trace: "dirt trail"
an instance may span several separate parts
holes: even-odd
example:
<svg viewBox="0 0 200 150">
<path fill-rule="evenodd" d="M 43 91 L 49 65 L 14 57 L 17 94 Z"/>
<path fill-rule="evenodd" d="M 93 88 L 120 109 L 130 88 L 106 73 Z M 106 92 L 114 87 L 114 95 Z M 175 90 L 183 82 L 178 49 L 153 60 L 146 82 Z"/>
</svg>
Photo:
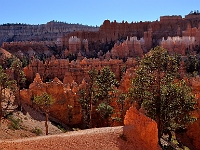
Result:
<svg viewBox="0 0 200 150">
<path fill-rule="evenodd" d="M 0 149 L 3 150 L 12 150 L 16 149 L 25 150 L 55 150 L 79 150 L 84 149 L 91 150 L 93 149 L 98 150 L 118 150 L 122 148 L 119 148 L 123 145 L 123 141 L 120 137 L 120 136 L 123 132 L 123 127 L 121 126 L 119 127 L 114 127 L 98 128 L 85 130 L 75 131 L 65 133 L 57 135 L 42 136 L 33 138 L 20 139 L 16 140 L 10 140 L 0 141 Z"/>
</svg>

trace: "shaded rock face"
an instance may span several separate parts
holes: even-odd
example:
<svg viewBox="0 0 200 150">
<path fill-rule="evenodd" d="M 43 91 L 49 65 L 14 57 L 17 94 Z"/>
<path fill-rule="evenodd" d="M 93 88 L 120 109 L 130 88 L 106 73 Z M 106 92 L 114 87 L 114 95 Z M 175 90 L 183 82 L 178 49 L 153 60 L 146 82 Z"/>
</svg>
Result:
<svg viewBox="0 0 200 150">
<path fill-rule="evenodd" d="M 137 147 L 137 149 L 154 150 L 156 150 L 158 147 L 158 131 L 156 122 L 146 116 L 142 113 L 138 111 L 135 107 L 130 107 L 130 108 L 126 113 L 124 121 L 125 126 L 124 127 L 124 133 L 127 138 L 128 141 L 135 143 L 135 147 Z"/>
</svg>

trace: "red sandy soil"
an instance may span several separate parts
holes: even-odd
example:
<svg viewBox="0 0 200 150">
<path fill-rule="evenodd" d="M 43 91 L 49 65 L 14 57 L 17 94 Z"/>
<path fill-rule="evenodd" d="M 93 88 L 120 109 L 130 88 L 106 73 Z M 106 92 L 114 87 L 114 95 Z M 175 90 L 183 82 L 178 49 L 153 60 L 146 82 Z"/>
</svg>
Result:
<svg viewBox="0 0 200 150">
<path fill-rule="evenodd" d="M 120 138 L 120 136 L 123 132 L 123 127 L 121 126 L 119 127 L 114 127 L 98 128 L 85 130 L 68 132 L 62 134 L 56 135 L 43 136 L 32 138 L 21 139 L 15 140 L 0 141 L 0 149 L 3 150 L 12 150 L 16 149 L 21 150 L 51 150 L 79 150 L 83 149 L 90 150 L 94 149 L 97 150 L 119 150 L 123 148 L 124 149 L 131 150 L 130 144 L 123 145 L 124 141 Z"/>
</svg>

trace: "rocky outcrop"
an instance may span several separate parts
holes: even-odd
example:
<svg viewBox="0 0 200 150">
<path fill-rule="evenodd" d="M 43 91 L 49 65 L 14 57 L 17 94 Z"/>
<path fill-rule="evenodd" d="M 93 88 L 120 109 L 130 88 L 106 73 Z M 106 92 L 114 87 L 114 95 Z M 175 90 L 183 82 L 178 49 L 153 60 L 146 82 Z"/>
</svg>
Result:
<svg viewBox="0 0 200 150">
<path fill-rule="evenodd" d="M 198 119 L 192 124 L 187 127 L 187 131 L 186 134 L 190 139 L 191 140 L 193 145 L 195 146 L 197 150 L 200 150 L 200 111 L 199 109 L 197 110 L 193 113 L 194 114 L 192 115 Z M 190 80 L 193 92 L 195 95 L 195 97 L 197 101 L 198 108 L 200 108 L 200 96 L 199 92 L 200 88 L 200 77 L 197 77 Z"/>
<path fill-rule="evenodd" d="M 73 76 L 66 74 L 66 77 L 64 78 L 64 82 L 62 82 L 56 77 L 50 82 L 43 82 L 38 72 L 35 77 L 33 83 L 30 84 L 29 89 L 24 89 L 20 91 L 20 95 L 22 103 L 33 106 L 33 107 L 37 105 L 32 103 L 33 96 L 40 95 L 45 92 L 46 92 L 51 95 L 55 99 L 55 103 L 50 106 L 50 115 L 54 118 L 58 120 L 63 123 L 71 125 L 80 125 L 82 122 L 82 110 L 79 101 L 78 102 L 79 98 L 78 90 L 81 89 L 87 89 L 88 88 L 86 80 L 84 79 L 79 84 L 73 80 Z M 112 117 L 119 117 L 123 119 L 126 111 L 130 106 L 130 102 L 129 104 L 128 100 L 126 105 L 125 103 L 122 109 L 120 104 L 119 106 L 116 101 L 116 97 L 112 101 L 111 105 L 114 109 L 115 107 L 115 112 Z M 101 119 L 99 119 L 99 115 L 96 111 L 95 105 L 93 109 L 92 125 L 96 127 L 100 127 L 104 125 Z M 120 86 L 119 89 L 119 93 L 126 92 L 127 92 L 129 86 L 127 87 L 128 86 L 123 87 L 125 84 L 129 82 L 129 78 L 127 78 L 121 88 Z M 113 126 L 119 125 L 123 125 L 123 123 L 114 123 L 110 119 L 110 125 Z M 82 76 L 86 78 L 86 75 Z M 120 113 L 121 111 L 120 115 L 115 115 Z"/>
<path fill-rule="evenodd" d="M 185 36 L 181 37 L 168 37 L 167 40 L 164 40 L 164 37 L 160 43 L 160 47 L 161 46 L 169 51 L 170 54 L 175 54 L 173 53 L 181 54 L 182 56 L 186 55 L 187 52 L 192 53 L 192 49 L 194 48 L 197 43 L 195 39 L 195 37 Z"/>
<path fill-rule="evenodd" d="M 96 57 L 95 53 L 97 53 L 104 49 L 105 53 L 112 49 L 112 58 L 127 58 L 131 56 L 135 57 L 140 56 L 145 52 L 146 53 L 153 47 L 160 44 L 164 47 L 170 48 L 170 52 L 174 52 L 186 55 L 185 52 L 188 48 L 191 49 L 200 45 L 200 16 L 199 14 L 195 16 L 187 15 L 187 19 L 180 16 L 161 16 L 159 21 L 157 20 L 153 22 L 144 22 L 130 23 L 126 22 L 118 23 L 116 21 L 112 22 L 105 20 L 103 24 L 99 28 L 89 27 L 84 28 L 80 31 L 75 31 L 71 33 L 67 32 L 66 34 L 66 28 L 64 24 L 57 22 L 49 22 L 46 26 L 39 28 L 41 30 L 37 30 L 37 26 L 35 27 L 30 27 L 30 30 L 32 30 L 38 35 L 44 38 L 44 39 L 34 39 L 36 38 L 24 40 L 29 42 L 13 42 L 3 43 L 3 47 L 10 52 L 13 51 L 19 50 L 24 53 L 29 53 L 29 49 L 32 49 L 36 52 L 40 53 L 44 53 L 48 55 L 52 55 L 54 49 L 59 55 L 60 51 L 64 52 L 63 53 L 62 57 L 66 56 L 63 49 L 68 49 L 70 54 L 84 53 L 83 56 L 89 56 Z M 43 32 L 48 33 L 55 32 L 55 38 L 51 33 L 51 40 L 44 35 L 43 36 Z M 190 39 L 195 39 L 195 43 L 188 43 L 188 39 L 185 39 L 185 37 L 193 37 Z M 47 38 L 46 42 L 41 43 L 36 41 L 45 41 Z M 131 37 L 130 40 L 126 40 L 126 37 Z M 109 43 L 113 43 L 108 47 Z M 15 38 L 18 36 L 14 36 Z"/>
<path fill-rule="evenodd" d="M 125 129 L 124 128 L 124 133 L 126 136 L 128 141 L 129 141 L 136 144 L 135 145 L 134 148 L 143 150 L 142 149 L 142 148 L 146 150 L 156 150 L 158 147 L 158 134 L 157 123 L 140 112 L 134 107 L 130 107 L 130 108 L 126 113 L 124 121 Z"/>
<path fill-rule="evenodd" d="M 55 99 L 55 103 L 54 104 L 50 106 L 50 115 L 58 120 L 62 123 L 69 124 L 77 124 L 81 123 L 81 117 L 80 106 L 77 99 L 76 95 L 77 91 L 77 85 L 74 81 L 70 86 L 70 84 L 64 85 L 58 78 L 54 78 L 52 82 L 43 83 L 39 74 L 36 74 L 36 76 L 34 79 L 33 83 L 30 84 L 29 89 L 24 89 L 20 91 L 20 95 L 22 102 L 22 103 L 35 106 L 33 105 L 32 100 L 33 96 L 37 95 L 41 95 L 42 93 L 46 92 L 51 95 Z"/>
<path fill-rule="evenodd" d="M 27 55 L 31 58 L 32 57 L 36 54 L 38 55 L 45 54 L 47 56 L 52 56 L 53 52 L 53 50 L 49 48 L 55 46 L 55 42 L 51 41 L 22 41 L 20 42 L 4 42 L 2 45 L 2 47 L 11 53 L 14 54 L 19 57 L 23 57 L 23 56 Z"/>
<path fill-rule="evenodd" d="M 82 41 L 78 38 L 75 36 L 73 36 L 69 38 L 69 53 L 73 54 L 77 54 L 78 53 L 82 50 L 88 51 L 88 43 L 87 39 L 83 39 Z"/>
<path fill-rule="evenodd" d="M 180 16 L 176 16 L 172 15 L 174 16 L 162 16 L 160 17 L 160 21 L 157 20 L 153 22 L 145 22 L 139 21 L 141 22 L 130 23 L 122 21 L 121 23 L 115 22 L 117 21 L 110 22 L 109 20 L 105 20 L 101 26 L 100 27 L 98 32 L 83 32 L 85 31 L 71 33 L 71 34 L 63 36 L 64 45 L 68 45 L 69 38 L 72 36 L 76 36 L 82 40 L 86 38 L 90 44 L 91 41 L 95 41 L 95 42 L 99 41 L 103 43 L 122 39 L 126 39 L 127 35 L 128 37 L 137 36 L 135 37 L 140 38 L 144 37 L 145 42 L 146 40 L 145 46 L 147 50 L 151 49 L 153 45 L 158 45 L 163 36 L 166 40 L 168 36 L 172 37 L 179 36 L 192 36 L 196 34 L 197 41 L 199 41 L 199 27 L 200 15 L 195 15 L 195 17 L 190 15 L 185 18 L 183 18 Z"/>
<path fill-rule="evenodd" d="M 24 68 L 24 71 L 28 81 L 32 82 L 34 78 L 36 73 L 40 74 L 43 81 L 51 80 L 55 78 L 56 77 L 60 79 L 64 84 L 71 83 L 73 80 L 79 84 L 80 84 L 85 77 L 86 81 L 88 78 L 88 72 L 91 68 L 95 68 L 99 70 L 105 66 L 109 66 L 111 69 L 115 74 L 117 79 L 120 80 L 121 71 L 121 67 L 126 64 L 121 60 L 115 59 L 104 60 L 102 61 L 98 59 L 88 59 L 84 58 L 84 59 L 80 61 L 78 61 L 80 60 L 68 62 L 70 61 L 67 59 L 56 59 L 52 57 L 52 58 L 48 60 L 44 63 L 41 61 L 37 59 L 32 60 L 32 61 L 28 66 Z M 127 66 L 129 67 L 134 66 L 133 61 L 129 61 Z"/>
<path fill-rule="evenodd" d="M 119 58 L 121 59 L 131 57 L 138 57 L 136 56 L 140 57 L 144 55 L 143 54 L 146 50 L 145 46 L 145 42 L 143 38 L 142 38 L 139 40 L 137 40 L 137 37 L 130 37 L 130 39 L 127 37 L 126 41 L 122 42 L 124 43 L 118 44 L 116 43 L 114 47 L 111 50 L 111 57 L 114 58 Z"/>
</svg>

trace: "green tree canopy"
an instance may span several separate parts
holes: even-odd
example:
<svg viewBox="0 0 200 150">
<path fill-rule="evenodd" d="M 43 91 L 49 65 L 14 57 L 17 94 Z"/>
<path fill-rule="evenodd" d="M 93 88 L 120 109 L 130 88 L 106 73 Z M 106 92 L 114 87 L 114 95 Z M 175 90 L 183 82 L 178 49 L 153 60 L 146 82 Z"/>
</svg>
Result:
<svg viewBox="0 0 200 150">
<path fill-rule="evenodd" d="M 45 108 L 45 107 L 49 108 L 48 107 L 53 104 L 55 100 L 53 98 L 51 95 L 45 92 L 44 93 L 40 94 L 42 95 L 34 96 L 33 102 L 39 105 L 40 105 Z"/>
<path fill-rule="evenodd" d="M 136 75 L 132 82 L 132 87 L 129 94 L 132 100 L 138 102 L 139 106 L 143 106 L 146 111 L 146 115 L 155 120 L 158 125 L 159 137 L 161 137 L 163 131 L 168 129 L 171 130 L 175 130 L 180 127 L 184 128 L 190 122 L 194 121 L 194 118 L 191 117 L 191 112 L 196 109 L 196 102 L 192 94 L 190 89 L 183 80 L 176 80 L 178 74 L 179 60 L 176 56 L 172 56 L 168 54 L 167 50 L 166 50 L 158 46 L 153 49 L 147 54 L 145 56 L 141 61 L 136 71 Z"/>
<path fill-rule="evenodd" d="M 111 99 L 114 97 L 117 90 L 116 86 L 119 84 L 115 77 L 115 75 L 110 69 L 108 66 L 104 66 L 99 72 L 96 69 L 92 68 L 88 73 L 89 77 L 89 81 L 86 87 L 84 88 L 79 89 L 79 102 L 82 106 L 83 120 L 87 127 L 88 127 L 90 123 L 90 127 L 92 126 L 91 123 L 93 108 L 94 107 L 99 114 L 101 118 L 106 120 L 106 126 L 108 126 L 109 118 L 114 111 L 114 109 L 111 105 L 110 107 Z"/>
<path fill-rule="evenodd" d="M 3 113 L 3 109 L 2 111 L 3 107 L 2 109 L 3 94 L 3 90 L 7 89 L 5 88 L 13 89 L 15 88 L 13 88 L 15 83 L 15 82 L 14 80 L 10 80 L 7 74 L 5 73 L 3 68 L 2 67 L 1 65 L 0 68 L 0 123 L 1 125 L 1 120 Z"/>
<path fill-rule="evenodd" d="M 98 75 L 98 71 L 94 68 L 93 68 L 88 71 L 89 78 L 88 82 L 85 87 L 81 87 L 78 92 L 79 98 L 79 103 L 81 104 L 82 110 L 83 126 L 83 128 L 91 128 L 92 126 L 92 118 L 93 106 L 95 106 L 96 102 L 94 98 L 93 99 L 94 95 L 94 87 L 97 75 Z"/>
<path fill-rule="evenodd" d="M 20 98 L 20 90 L 23 84 L 25 83 L 26 79 L 25 75 L 23 70 L 22 63 L 18 58 L 16 58 L 12 61 L 11 68 L 13 69 L 14 73 L 14 79 L 15 79 L 17 83 L 18 91 L 16 94 L 18 95 L 16 95 L 17 99 L 18 108 L 21 112 L 22 108 Z"/>
<path fill-rule="evenodd" d="M 187 57 L 185 61 L 186 69 L 186 70 L 188 73 L 192 73 L 197 72 L 198 74 L 199 66 L 199 61 L 196 55 L 187 54 Z"/>
<path fill-rule="evenodd" d="M 108 66 L 104 66 L 106 67 L 103 67 L 97 76 L 95 81 L 94 90 L 94 99 L 96 99 L 97 100 L 99 104 L 97 107 L 97 112 L 99 112 L 100 116 L 104 119 L 106 119 L 106 126 L 108 126 L 109 122 L 109 118 L 114 111 L 114 108 L 111 106 L 110 105 L 112 98 L 114 98 L 115 95 L 117 91 L 117 88 L 116 88 L 119 84 L 115 77 L 115 75 L 110 69 Z"/>
<path fill-rule="evenodd" d="M 48 135 L 48 123 L 49 113 L 49 109 L 50 105 L 52 105 L 55 101 L 51 95 L 45 92 L 44 93 L 40 94 L 42 95 L 34 96 L 33 101 L 35 104 L 40 105 L 43 110 L 45 113 L 46 119 L 45 123 L 46 131 L 46 135 Z"/>
</svg>

